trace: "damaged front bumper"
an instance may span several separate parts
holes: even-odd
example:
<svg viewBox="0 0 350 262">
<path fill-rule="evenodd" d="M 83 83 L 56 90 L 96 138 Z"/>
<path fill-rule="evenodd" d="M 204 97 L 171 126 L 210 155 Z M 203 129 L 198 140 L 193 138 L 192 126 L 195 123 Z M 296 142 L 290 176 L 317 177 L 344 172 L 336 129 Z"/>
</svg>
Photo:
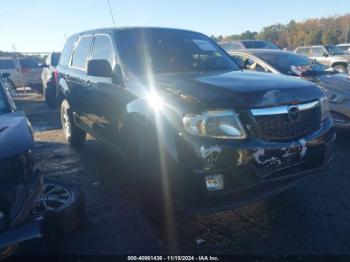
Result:
<svg viewBox="0 0 350 262">
<path fill-rule="evenodd" d="M 297 141 L 289 142 L 272 142 L 255 139 L 249 139 L 245 141 L 225 141 L 182 138 L 181 155 L 181 164 L 176 175 L 172 176 L 175 180 L 174 193 L 176 201 L 183 211 L 191 213 L 201 213 L 214 212 L 237 208 L 268 197 L 281 192 L 296 184 L 303 177 L 319 172 L 322 167 L 331 160 L 333 152 L 333 145 L 336 138 L 331 119 L 327 119 L 319 130 Z M 224 189 L 216 191 L 209 190 L 205 179 L 209 176 L 223 176 Z"/>
</svg>

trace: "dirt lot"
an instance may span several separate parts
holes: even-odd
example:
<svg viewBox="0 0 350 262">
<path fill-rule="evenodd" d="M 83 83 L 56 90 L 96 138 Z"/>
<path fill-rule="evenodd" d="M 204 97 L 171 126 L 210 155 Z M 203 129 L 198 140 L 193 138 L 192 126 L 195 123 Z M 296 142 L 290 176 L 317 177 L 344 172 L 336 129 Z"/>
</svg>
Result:
<svg viewBox="0 0 350 262">
<path fill-rule="evenodd" d="M 271 199 L 238 210 L 204 216 L 182 216 L 178 218 L 176 245 L 181 254 L 345 254 L 350 255 L 350 135 L 340 134 L 337 142 L 335 156 L 330 166 L 320 175 L 304 181 L 292 189 Z M 167 241 L 158 236 L 155 229 L 146 219 L 137 194 L 132 194 L 130 190 L 126 190 L 121 174 L 128 174 L 130 169 L 116 152 L 107 149 L 91 138 L 82 149 L 72 150 L 65 141 L 60 126 L 58 112 L 47 108 L 39 95 L 29 94 L 18 97 L 16 102 L 19 108 L 25 111 L 35 130 L 36 147 L 34 154 L 36 165 L 47 177 L 53 177 L 79 184 L 85 194 L 87 215 L 85 224 L 76 232 L 63 240 L 62 254 L 163 254 L 167 252 Z M 41 254 L 43 245 L 40 240 L 29 242 L 22 246 L 20 253 L 27 254 Z"/>
</svg>

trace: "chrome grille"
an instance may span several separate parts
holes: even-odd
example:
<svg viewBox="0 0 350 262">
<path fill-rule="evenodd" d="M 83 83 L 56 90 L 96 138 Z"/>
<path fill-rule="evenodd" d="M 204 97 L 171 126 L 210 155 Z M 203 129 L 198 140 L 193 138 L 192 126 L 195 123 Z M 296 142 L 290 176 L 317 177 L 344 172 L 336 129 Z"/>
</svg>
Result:
<svg viewBox="0 0 350 262">
<path fill-rule="evenodd" d="M 269 140 L 290 140 L 302 138 L 306 135 L 319 129 L 320 128 L 321 110 L 319 101 L 304 104 L 285 106 L 268 108 L 256 109 L 251 110 L 253 116 L 256 121 L 259 130 L 263 138 Z"/>
</svg>

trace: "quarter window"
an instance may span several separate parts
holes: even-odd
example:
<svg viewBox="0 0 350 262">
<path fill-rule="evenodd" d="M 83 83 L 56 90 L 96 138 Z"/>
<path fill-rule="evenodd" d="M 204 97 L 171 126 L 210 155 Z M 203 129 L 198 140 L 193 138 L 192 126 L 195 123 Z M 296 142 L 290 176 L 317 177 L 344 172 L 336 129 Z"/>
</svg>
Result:
<svg viewBox="0 0 350 262">
<path fill-rule="evenodd" d="M 77 47 L 74 52 L 72 59 L 72 63 L 71 64 L 72 66 L 84 69 L 86 68 L 86 63 L 89 55 L 92 39 L 92 37 L 90 36 L 85 36 L 80 39 L 80 40 Z"/>
<path fill-rule="evenodd" d="M 110 64 L 113 69 L 115 58 L 114 50 L 113 48 L 111 40 L 107 36 L 99 35 L 95 37 L 94 45 L 92 50 L 91 57 L 92 59 L 101 60 L 107 60 Z"/>
<path fill-rule="evenodd" d="M 74 37 L 70 37 L 67 41 L 62 52 L 62 54 L 60 58 L 59 64 L 65 66 L 67 66 L 69 64 L 73 48 L 74 48 L 74 45 L 77 39 L 75 36 Z M 50 62 L 49 60 L 48 62 Z"/>
</svg>

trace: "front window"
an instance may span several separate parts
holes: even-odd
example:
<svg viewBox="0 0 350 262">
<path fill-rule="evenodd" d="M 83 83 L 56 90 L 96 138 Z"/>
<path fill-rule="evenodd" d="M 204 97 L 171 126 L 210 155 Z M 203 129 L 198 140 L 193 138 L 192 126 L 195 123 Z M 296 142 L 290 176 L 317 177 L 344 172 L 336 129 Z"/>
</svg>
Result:
<svg viewBox="0 0 350 262">
<path fill-rule="evenodd" d="M 168 30 L 161 30 L 144 29 L 142 30 L 131 30 L 118 32 L 117 37 L 121 58 L 128 74 L 135 75 L 144 75 L 150 72 L 157 74 L 188 72 L 223 71 L 228 71 L 239 70 L 239 68 L 231 58 L 210 39 L 202 34 L 184 31 Z"/>
<path fill-rule="evenodd" d="M 286 52 L 281 52 L 277 53 L 259 53 L 255 55 L 263 60 L 277 70 L 283 74 L 291 75 L 296 77 L 297 75 L 294 69 L 293 71 L 293 66 L 299 68 L 304 71 L 304 75 L 318 75 L 326 73 L 327 67 L 312 60 L 307 57 Z"/>
<path fill-rule="evenodd" d="M 90 52 L 90 48 L 92 40 L 92 36 L 85 36 L 81 38 L 76 49 L 75 50 L 73 54 L 71 65 L 74 67 L 84 69 L 86 68 L 86 63 Z"/>
<path fill-rule="evenodd" d="M 342 55 L 344 54 L 343 50 L 341 50 L 338 46 L 334 46 L 333 45 L 329 46 L 326 46 L 326 48 L 329 53 L 329 54 L 334 55 Z"/>
</svg>

